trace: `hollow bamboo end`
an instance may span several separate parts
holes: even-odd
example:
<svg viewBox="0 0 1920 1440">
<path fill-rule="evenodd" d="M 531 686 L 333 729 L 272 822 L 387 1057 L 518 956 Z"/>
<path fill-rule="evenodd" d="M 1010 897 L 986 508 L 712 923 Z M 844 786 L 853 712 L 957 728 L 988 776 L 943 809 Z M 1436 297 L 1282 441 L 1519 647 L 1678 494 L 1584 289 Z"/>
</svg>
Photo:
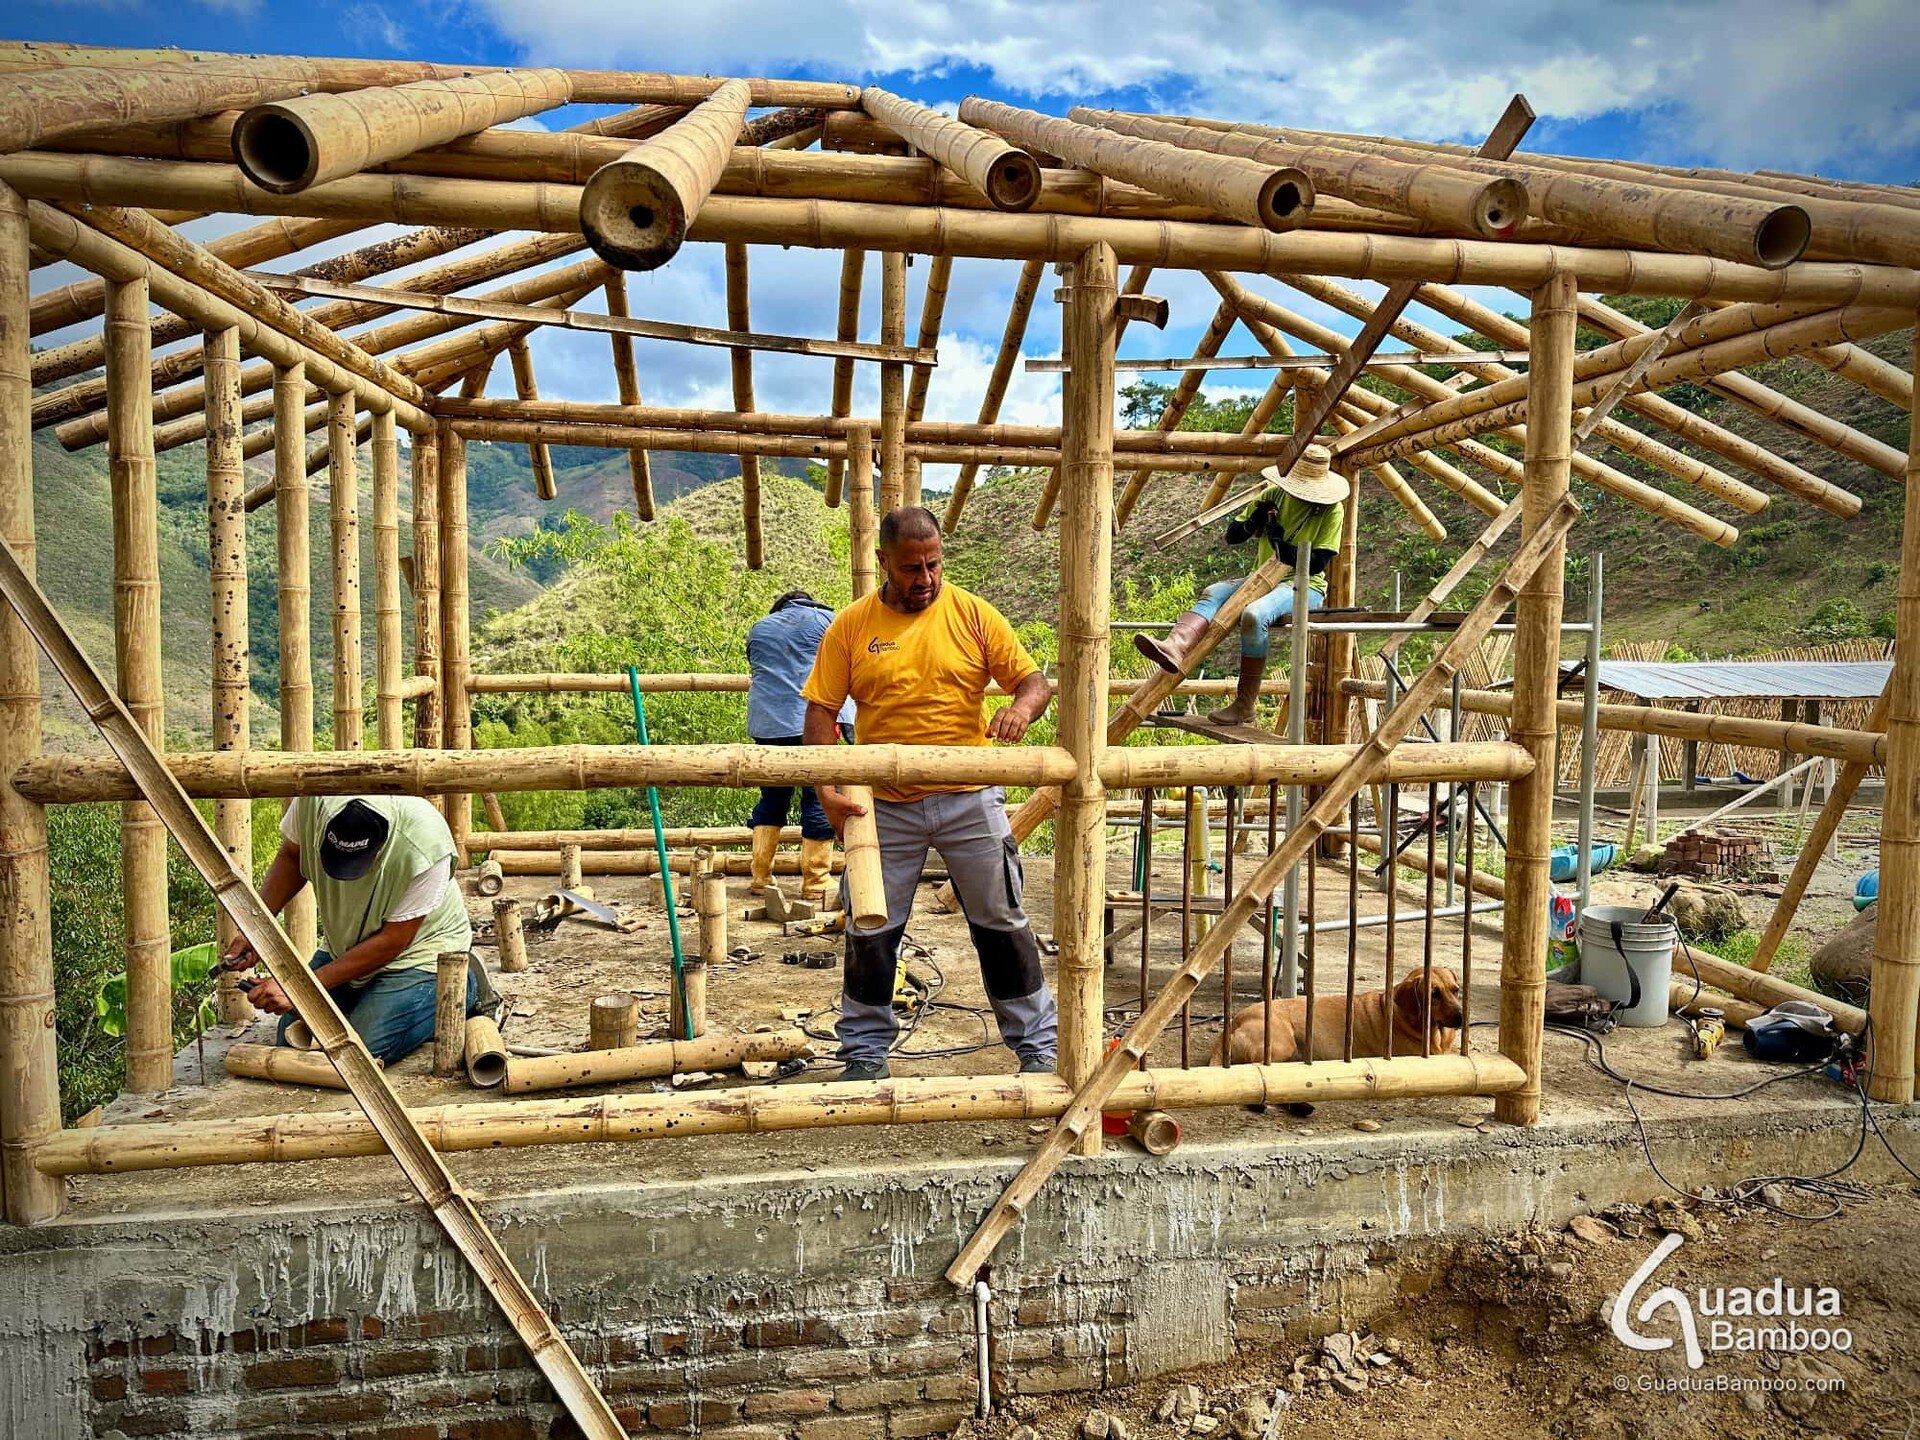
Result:
<svg viewBox="0 0 1920 1440">
<path fill-rule="evenodd" d="M 299 193 L 313 183 L 319 168 L 319 148 L 308 124 L 295 109 L 279 102 L 255 106 L 243 113 L 232 129 L 231 141 L 235 161 L 250 181 L 273 194 Z"/>
<path fill-rule="evenodd" d="M 1482 189 L 1474 210 L 1475 224 L 1480 233 L 1493 238 L 1500 238 L 1513 233 L 1526 217 L 1528 210 L 1528 196 L 1524 185 L 1516 179 L 1504 177 L 1493 180 Z"/>
<path fill-rule="evenodd" d="M 1768 269 L 1782 268 L 1798 260 L 1807 247 L 1811 237 L 1811 221 L 1807 211 L 1796 205 L 1784 205 L 1767 215 L 1756 228 L 1754 239 L 1754 263 Z"/>
<path fill-rule="evenodd" d="M 1148 1153 L 1155 1156 L 1164 1156 L 1177 1147 L 1181 1138 L 1181 1128 L 1173 1116 L 1163 1111 L 1141 1111 L 1130 1115 L 1128 1122 L 1128 1134 Z"/>
<path fill-rule="evenodd" d="M 1024 151 L 1012 150 L 1002 155 L 994 161 L 988 176 L 987 197 L 997 210 L 1009 212 L 1025 212 L 1038 200 L 1042 187 L 1041 168 L 1036 160 Z"/>
<path fill-rule="evenodd" d="M 1315 199 L 1315 191 L 1311 181 L 1304 171 L 1290 167 L 1280 167 L 1273 171 L 1262 186 L 1258 198 L 1259 210 L 1266 228 L 1273 230 L 1290 229 L 1299 225 L 1311 210 Z"/>
<path fill-rule="evenodd" d="M 684 204 L 669 179 L 642 161 L 623 161 L 604 166 L 591 177 L 582 193 L 580 208 L 581 228 L 590 246 L 603 261 L 627 270 L 649 271 L 668 263 L 684 242 L 689 228 Z"/>
</svg>

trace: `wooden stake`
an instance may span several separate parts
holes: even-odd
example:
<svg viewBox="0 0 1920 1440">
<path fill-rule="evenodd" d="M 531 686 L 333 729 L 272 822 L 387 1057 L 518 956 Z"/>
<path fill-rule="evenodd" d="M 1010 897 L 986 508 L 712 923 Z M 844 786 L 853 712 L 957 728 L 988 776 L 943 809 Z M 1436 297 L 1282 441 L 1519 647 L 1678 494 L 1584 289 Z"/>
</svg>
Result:
<svg viewBox="0 0 1920 1440">
<path fill-rule="evenodd" d="M 444 422 L 439 429 L 440 477 L 440 528 L 442 651 L 442 722 L 448 750 L 471 750 L 471 710 L 467 687 L 470 664 L 470 625 L 468 579 L 467 471 L 465 442 Z M 467 864 L 472 824 L 471 794 L 449 793 L 445 810 L 454 839 L 456 869 Z"/>
<path fill-rule="evenodd" d="M 843 252 L 836 329 L 837 340 L 847 343 L 857 342 L 859 333 L 859 311 L 866 255 L 865 251 L 851 248 Z M 845 357 L 834 360 L 830 410 L 835 419 L 850 415 L 855 362 Z M 838 457 L 828 460 L 824 499 L 828 508 L 836 508 L 840 503 L 846 462 Z"/>
<path fill-rule="evenodd" d="M 328 441 L 333 602 L 333 748 L 353 750 L 362 748 L 364 719 L 360 586 L 360 565 L 356 420 L 353 396 L 343 392 L 329 396 Z"/>
<path fill-rule="evenodd" d="M 847 818 L 841 839 L 850 924 L 869 931 L 886 927 L 888 911 L 874 812 L 875 801 L 870 788 L 859 784 L 842 787 L 847 801 L 867 812 Z"/>
<path fill-rule="evenodd" d="M 502 973 L 522 973 L 527 967 L 527 956 L 521 907 L 516 899 L 504 896 L 494 899 L 493 907 Z"/>
<path fill-rule="evenodd" d="M 303 365 L 276 367 L 273 388 L 274 485 L 277 556 L 277 619 L 280 667 L 280 742 L 284 754 L 312 753 L 315 742 L 311 656 L 311 571 L 310 488 L 304 447 L 306 378 Z M 317 923 L 313 893 L 304 887 L 282 911 L 282 922 L 297 953 L 309 957 L 317 947 Z M 296 803 L 290 797 L 283 806 L 283 814 Z"/>
<path fill-rule="evenodd" d="M 239 393 L 240 350 L 238 333 L 229 327 L 206 336 L 208 413 L 207 472 L 212 633 L 212 729 L 216 751 L 242 751 L 249 748 L 249 638 L 244 465 L 240 452 Z M 215 832 L 237 866 L 252 873 L 251 802 L 228 801 L 215 804 Z M 250 1023 L 255 1011 L 233 975 L 223 972 L 217 984 L 217 1008 L 221 1024 L 232 1026 Z M 223 950 L 238 932 L 222 912 L 217 917 L 216 940 Z"/>
<path fill-rule="evenodd" d="M 758 455 L 742 453 L 739 457 L 746 566 L 751 570 L 762 569 L 765 559 L 761 512 L 761 479 Z M 745 331 L 750 328 L 750 291 L 747 248 L 743 245 L 728 245 L 725 250 L 727 316 L 730 329 Z M 751 351 L 737 347 L 730 352 L 732 391 L 736 411 L 749 412 L 755 409 Z"/>
<path fill-rule="evenodd" d="M 539 395 L 531 352 L 526 337 L 520 336 L 511 341 L 507 347 L 517 398 L 522 401 L 538 401 Z M 544 442 L 534 441 L 528 445 L 537 498 L 549 502 L 557 499 L 557 488 L 550 450 Z"/>
<path fill-rule="evenodd" d="M 632 338 L 616 333 L 610 337 L 618 397 L 622 407 L 638 407 L 642 402 Z M 649 451 L 636 447 L 628 451 L 636 515 L 642 522 L 655 519 L 655 503 L 652 487 Z M 607 314 L 616 318 L 629 317 L 630 311 L 624 272 L 616 269 L 609 272 L 604 286 Z"/>
<path fill-rule="evenodd" d="M 602 1051 L 634 1047 L 637 1043 L 638 1027 L 638 1000 L 630 991 L 598 996 L 591 1002 L 589 1014 L 589 1050 Z"/>
<path fill-rule="evenodd" d="M 598 169 L 580 196 L 579 224 L 595 251 L 609 264 L 632 270 L 651 270 L 669 261 L 687 237 L 690 226 L 710 194 L 740 134 L 751 92 L 744 82 L 726 81 L 684 118 L 665 131 L 633 147 L 623 159 Z"/>
<path fill-rule="evenodd" d="M 1023 265 L 1015 287 L 1009 314 L 980 409 L 978 423 L 986 426 L 997 420 L 1027 329 L 1034 301 L 1044 270 L 1044 262 L 1030 261 Z M 953 533 L 975 481 L 979 467 L 978 461 L 961 466 L 941 523 L 946 534 Z"/>
<path fill-rule="evenodd" d="M 880 460 L 881 472 L 879 513 L 884 516 L 903 504 L 919 504 L 919 496 L 907 494 L 905 438 L 905 366 L 885 362 L 880 369 Z M 882 292 L 882 345 L 904 344 L 906 296 L 906 255 L 890 250 L 881 256 Z"/>
</svg>

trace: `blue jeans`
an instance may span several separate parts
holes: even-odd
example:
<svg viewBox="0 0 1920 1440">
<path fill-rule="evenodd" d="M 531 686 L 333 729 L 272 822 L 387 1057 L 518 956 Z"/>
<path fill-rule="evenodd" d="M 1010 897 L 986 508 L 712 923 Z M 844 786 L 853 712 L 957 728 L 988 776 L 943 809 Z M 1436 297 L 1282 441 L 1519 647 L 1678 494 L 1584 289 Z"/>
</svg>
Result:
<svg viewBox="0 0 1920 1440">
<path fill-rule="evenodd" d="M 752 827 L 785 827 L 790 815 L 795 788 L 800 788 L 801 828 L 803 838 L 811 840 L 832 840 L 834 832 L 813 787 L 761 787 L 758 800 L 749 818 Z M 775 738 L 754 737 L 755 743 L 782 746 L 797 746 L 804 742 L 800 736 Z"/>
<path fill-rule="evenodd" d="M 343 985 L 330 989 L 333 998 L 375 1058 L 391 1066 L 431 1039 L 434 1033 L 437 978 L 435 969 L 382 970 L 361 986 Z M 479 994 L 478 979 L 470 965 L 468 978 L 467 1015 L 477 1014 Z M 276 1036 L 278 1043 L 285 1044 L 286 1031 L 296 1017 L 290 1012 L 280 1018 Z M 333 958 L 324 950 L 316 952 L 309 965 L 316 972 Z"/>
<path fill-rule="evenodd" d="M 1240 654 L 1247 658 L 1266 658 L 1269 652 L 1269 629 L 1293 616 L 1294 586 L 1290 577 L 1243 611 L 1240 620 Z M 1211 621 L 1226 601 L 1244 583 L 1244 579 L 1231 579 L 1211 585 L 1191 609 Z M 1317 589 L 1309 589 L 1309 612 L 1320 609 L 1325 605 L 1325 595 Z"/>
</svg>

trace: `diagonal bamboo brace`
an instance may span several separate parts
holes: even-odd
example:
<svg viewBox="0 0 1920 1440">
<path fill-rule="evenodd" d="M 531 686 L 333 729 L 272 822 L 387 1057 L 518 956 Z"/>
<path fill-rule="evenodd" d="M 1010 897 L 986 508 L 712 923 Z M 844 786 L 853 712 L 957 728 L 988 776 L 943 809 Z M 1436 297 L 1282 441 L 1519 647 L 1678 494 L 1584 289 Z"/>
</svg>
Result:
<svg viewBox="0 0 1920 1440">
<path fill-rule="evenodd" d="M 1577 503 L 1567 496 L 1548 512 L 1538 529 L 1525 540 L 1499 579 L 1482 598 L 1356 756 L 1321 793 L 1301 823 L 1262 864 L 1169 981 L 1074 1096 L 1073 1101 L 946 1271 L 947 1279 L 960 1287 L 968 1284 L 1100 1113 L 1121 1080 L 1141 1063 L 1150 1047 L 1210 972 L 1241 927 L 1266 903 L 1266 897 L 1327 830 L 1340 823 L 1351 798 L 1382 773 L 1393 749 L 1444 690 L 1466 656 L 1473 653 L 1528 580 L 1553 551 L 1581 512 Z"/>
<path fill-rule="evenodd" d="M 223 848 L 128 711 L 108 687 L 8 543 L 0 539 L 0 590 L 132 777 L 143 796 L 284 992 L 408 1179 L 494 1299 L 582 1432 L 595 1440 L 625 1440 L 625 1433 L 605 1400 L 438 1154 L 406 1111 L 380 1069 L 251 884 Z"/>
</svg>

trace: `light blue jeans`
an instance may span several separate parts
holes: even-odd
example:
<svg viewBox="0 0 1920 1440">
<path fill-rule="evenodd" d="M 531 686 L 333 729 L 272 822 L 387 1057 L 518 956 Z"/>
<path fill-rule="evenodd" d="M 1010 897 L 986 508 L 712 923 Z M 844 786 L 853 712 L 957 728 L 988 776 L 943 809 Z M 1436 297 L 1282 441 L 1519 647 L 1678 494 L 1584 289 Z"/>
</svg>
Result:
<svg viewBox="0 0 1920 1440">
<path fill-rule="evenodd" d="M 435 969 L 382 970 L 361 986 L 341 985 L 329 991 L 374 1058 L 388 1065 L 398 1062 L 434 1036 L 437 977 Z M 467 1014 L 477 1013 L 480 991 L 475 966 L 469 965 Z M 291 1012 L 281 1017 L 275 1039 L 284 1045 L 286 1032 L 295 1017 Z M 309 968 L 317 971 L 333 958 L 325 950 L 315 952 Z"/>
<path fill-rule="evenodd" d="M 1294 586 L 1290 577 L 1259 600 L 1248 606 L 1240 617 L 1240 652 L 1243 657 L 1265 659 L 1269 652 L 1269 630 L 1292 616 L 1294 603 Z M 1241 578 L 1222 581 L 1209 587 L 1192 607 L 1193 611 L 1211 620 L 1226 601 L 1245 581 Z M 1321 591 L 1309 588 L 1309 612 L 1325 607 L 1325 597 Z"/>
</svg>

